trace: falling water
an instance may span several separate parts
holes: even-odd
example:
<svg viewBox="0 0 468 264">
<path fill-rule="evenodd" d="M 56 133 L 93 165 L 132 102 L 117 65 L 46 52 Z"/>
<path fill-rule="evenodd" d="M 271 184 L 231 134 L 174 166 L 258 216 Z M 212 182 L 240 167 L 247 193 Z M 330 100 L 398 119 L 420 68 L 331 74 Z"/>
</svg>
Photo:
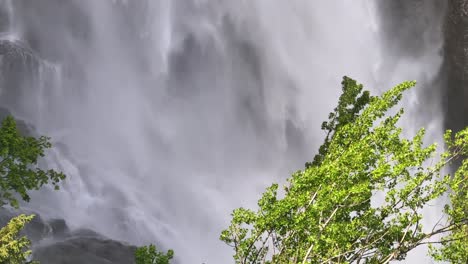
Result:
<svg viewBox="0 0 468 264">
<path fill-rule="evenodd" d="M 156 0 L 152 1 L 38 0 L 2 0 L 0 18 L 8 23 L 1 41 L 23 48 L 9 60 L 15 65 L 21 62 L 26 51 L 31 62 L 18 77 L 5 67 L 6 52 L 2 54 L 3 81 L 1 103 L 18 117 L 34 125 L 39 133 L 49 135 L 59 147 L 51 151 L 47 162 L 67 173 L 68 178 L 60 192 L 45 190 L 36 193 L 28 207 L 46 217 L 64 218 L 72 228 L 87 227 L 111 238 L 137 244 L 153 242 L 176 251 L 182 263 L 228 263 L 232 252 L 218 240 L 219 231 L 228 224 L 230 210 L 240 206 L 254 206 L 264 187 L 273 181 L 281 181 L 311 158 L 321 141 L 320 123 L 334 106 L 340 91 L 340 81 L 343 74 L 358 79 L 370 89 L 378 92 L 406 79 L 414 79 L 423 81 L 406 102 L 410 115 L 406 123 L 409 130 L 416 129 L 411 124 L 427 122 L 426 115 L 420 115 L 420 95 L 433 80 L 442 61 L 438 53 L 441 46 L 441 38 L 426 47 L 420 56 L 408 56 L 399 48 L 389 51 L 378 8 L 374 2 L 336 1 L 242 1 L 184 1 Z M 440 117 L 432 116 L 429 125 L 436 137 L 440 132 Z"/>
</svg>

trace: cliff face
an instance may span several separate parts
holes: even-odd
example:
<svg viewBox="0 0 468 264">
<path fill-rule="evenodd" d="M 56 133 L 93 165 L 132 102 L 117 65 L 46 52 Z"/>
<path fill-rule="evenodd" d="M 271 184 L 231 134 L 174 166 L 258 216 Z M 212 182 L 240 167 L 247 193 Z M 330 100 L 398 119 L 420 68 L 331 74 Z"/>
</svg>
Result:
<svg viewBox="0 0 468 264">
<path fill-rule="evenodd" d="M 449 0 L 444 30 L 445 35 L 444 56 L 444 66 L 443 70 L 446 77 L 446 86 L 444 90 L 444 95 L 443 100 L 446 113 L 445 123 L 447 128 L 457 131 L 468 125 L 468 0 Z"/>
<path fill-rule="evenodd" d="M 385 40 L 384 47 L 385 51 L 388 55 L 387 60 L 397 60 L 402 57 L 417 58 L 424 56 L 424 52 L 442 46 L 441 54 L 443 58 L 443 64 L 438 75 L 431 81 L 422 83 L 426 90 L 421 95 L 426 105 L 422 107 L 421 119 L 426 116 L 430 118 L 439 110 L 438 105 L 442 100 L 442 110 L 444 114 L 445 128 L 457 131 L 468 125 L 468 0 L 450 0 L 446 1 L 432 0 L 394 0 L 392 1 L 383 1 L 378 5 L 382 24 L 382 36 Z M 425 80 L 418 80 L 419 84 Z"/>
<path fill-rule="evenodd" d="M 64 220 L 60 219 L 55 219 L 47 220 L 36 214 L 36 217 L 28 224 L 22 232 L 22 234 L 27 236 L 33 243 L 33 259 L 41 263 L 54 264 L 61 264 L 65 263 L 72 264 L 129 264 L 134 263 L 134 254 L 136 247 L 132 246 L 116 241 L 108 239 L 95 232 L 86 229 L 70 230 Z M 0 208 L 0 226 L 4 226 L 10 219 L 19 213 Z M 23 212 L 21 213 L 31 214 L 31 212 Z"/>
<path fill-rule="evenodd" d="M 442 27 L 440 26 L 443 24 L 447 2 L 438 0 L 394 0 L 390 1 L 379 1 L 378 5 L 379 15 L 381 22 L 381 32 L 382 36 L 385 40 L 383 44 L 385 51 L 391 56 L 387 56 L 386 60 L 396 57 L 405 57 L 416 58 L 424 56 L 428 50 L 434 49 L 434 44 L 440 43 Z"/>
</svg>

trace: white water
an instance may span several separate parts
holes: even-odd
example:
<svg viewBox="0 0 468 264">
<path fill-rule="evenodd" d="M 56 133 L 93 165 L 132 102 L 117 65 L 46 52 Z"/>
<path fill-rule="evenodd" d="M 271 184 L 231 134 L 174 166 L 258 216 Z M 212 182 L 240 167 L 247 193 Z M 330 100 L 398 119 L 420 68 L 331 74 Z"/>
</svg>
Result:
<svg viewBox="0 0 468 264">
<path fill-rule="evenodd" d="M 174 249 L 182 263 L 230 263 L 231 249 L 218 241 L 219 232 L 228 224 L 230 210 L 240 206 L 254 206 L 264 187 L 273 181 L 281 181 L 311 158 L 322 139 L 320 124 L 335 105 L 339 94 L 341 77 L 346 74 L 358 80 L 374 91 L 381 91 L 406 79 L 425 80 L 428 84 L 440 65 L 439 42 L 428 48 L 424 56 L 416 58 L 391 58 L 383 49 L 382 33 L 375 5 L 369 1 L 358 3 L 349 0 L 316 2 L 310 1 L 211 1 L 207 0 L 177 1 L 69 1 L 71 8 L 44 0 L 42 9 L 28 4 L 13 5 L 5 0 L 1 4 L 7 6 L 11 24 L 9 33 L 26 42 L 32 34 L 44 64 L 34 87 L 23 87 L 21 99 L 8 105 L 13 112 L 36 126 L 39 131 L 66 145 L 68 154 L 56 149 L 51 153 L 49 161 L 65 171 L 69 177 L 60 192 L 44 191 L 36 193 L 30 207 L 48 217 L 63 217 L 71 226 L 91 228 L 109 237 L 137 244 L 155 242 Z M 419 118 L 417 94 L 423 92 L 421 84 L 406 101 L 410 115 L 405 123 L 410 131 Z M 440 117 L 433 117 L 429 127 L 436 137 L 440 132 Z M 421 252 L 414 257 L 421 261 Z"/>
</svg>

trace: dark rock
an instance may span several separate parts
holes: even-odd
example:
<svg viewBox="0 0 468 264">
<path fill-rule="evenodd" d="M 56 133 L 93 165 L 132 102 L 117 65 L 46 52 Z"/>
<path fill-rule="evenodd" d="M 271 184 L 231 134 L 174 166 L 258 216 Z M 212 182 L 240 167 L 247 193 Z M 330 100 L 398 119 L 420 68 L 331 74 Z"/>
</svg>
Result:
<svg viewBox="0 0 468 264">
<path fill-rule="evenodd" d="M 126 245 L 116 241 L 108 240 L 101 238 L 79 238 L 72 238 L 45 246 L 36 248 L 33 255 L 33 259 L 40 261 L 41 263 L 56 264 L 80 264 L 84 263 L 101 264 L 129 264 L 134 263 L 134 254 L 136 247 Z"/>
<path fill-rule="evenodd" d="M 109 239 L 89 229 L 80 229 L 71 231 L 63 219 L 58 219 L 44 220 L 40 215 L 36 215 L 32 221 L 26 225 L 20 235 L 25 235 L 32 241 L 33 249 L 33 259 L 48 264 L 80 264 L 84 263 L 91 264 L 105 264 L 109 263 L 124 264 L 129 264 L 134 263 L 134 254 L 136 247 Z M 5 209 L 0 209 L 0 226 L 5 226 L 10 219 L 20 213 L 32 214 L 31 212 L 13 211 Z"/>
<path fill-rule="evenodd" d="M 73 231 L 72 230 L 71 236 L 75 237 L 90 238 L 98 238 L 102 236 L 98 233 L 94 231 L 87 229 L 78 229 Z"/>
<path fill-rule="evenodd" d="M 383 44 L 386 52 L 398 57 L 417 57 L 425 55 L 428 49 L 431 49 L 433 44 L 440 39 L 441 27 L 445 14 L 445 10 L 447 5 L 446 1 L 432 0 L 394 0 L 390 1 L 379 1 L 378 6 L 380 20 L 382 21 L 382 33 L 385 40 Z"/>
<path fill-rule="evenodd" d="M 444 103 L 446 112 L 446 127 L 455 131 L 459 131 L 468 125 L 468 36 L 468 0 L 450 0 L 448 3 L 448 8 L 446 17 L 445 32 L 444 61 L 444 69 L 447 79 L 444 99 Z"/>
<path fill-rule="evenodd" d="M 56 68 L 42 59 L 25 43 L 19 40 L 2 39 L 0 38 L 0 105 L 7 108 L 19 116 L 25 116 L 29 109 L 37 109 L 37 102 L 24 95 L 31 93 L 38 95 L 41 87 L 50 87 L 55 80 L 55 76 Z"/>
<path fill-rule="evenodd" d="M 25 44 L 18 41 L 6 40 L 0 40 L 0 75 L 1 93 L 0 100 L 3 104 L 8 105 L 14 102 L 17 102 L 22 95 L 23 87 L 33 87 L 33 77 L 36 73 L 41 62 L 39 58 L 35 56 L 33 51 L 26 46 Z"/>
<path fill-rule="evenodd" d="M 426 105 L 422 107 L 421 116 L 431 117 L 436 114 L 433 106 L 442 100 L 445 119 L 445 128 L 459 131 L 468 125 L 468 68 L 468 0 L 451 0 L 447 1 L 429 0 L 395 0 L 379 2 L 380 16 L 382 23 L 382 32 L 384 39 L 385 51 L 390 55 L 388 59 L 396 61 L 403 57 L 421 57 L 429 49 L 442 38 L 443 44 L 443 64 L 441 70 L 433 81 L 423 82 L 423 86 L 431 86 L 426 88 L 425 92 L 421 94 Z M 418 80 L 420 83 L 425 80 Z"/>
<path fill-rule="evenodd" d="M 61 238 L 65 237 L 70 234 L 70 231 L 66 223 L 63 219 L 53 219 L 49 221 L 48 222 L 51 229 L 52 236 L 56 237 L 57 238 Z"/>
</svg>

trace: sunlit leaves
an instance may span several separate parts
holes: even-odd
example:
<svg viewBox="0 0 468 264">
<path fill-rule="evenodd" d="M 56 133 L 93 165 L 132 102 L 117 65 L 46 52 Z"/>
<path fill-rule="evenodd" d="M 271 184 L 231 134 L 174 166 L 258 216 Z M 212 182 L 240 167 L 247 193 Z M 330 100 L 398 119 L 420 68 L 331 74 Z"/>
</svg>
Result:
<svg viewBox="0 0 468 264">
<path fill-rule="evenodd" d="M 448 221 L 451 225 L 449 226 L 451 231 L 449 235 L 442 238 L 441 243 L 442 247 L 432 247 L 432 255 L 437 260 L 441 260 L 448 261 L 452 263 L 468 263 L 468 160 L 464 159 L 453 177 L 448 183 L 451 191 L 449 195 L 450 203 L 445 206 L 445 212 L 448 217 Z M 454 152 L 457 152 L 464 156 L 468 155 L 468 130 L 466 127 L 464 130 L 456 134 L 454 140 L 451 141 L 452 137 L 451 131 L 448 131 L 445 136 L 447 146 Z"/>
<path fill-rule="evenodd" d="M 2 122 L 0 129 L 0 206 L 7 204 L 17 208 L 18 204 L 17 196 L 19 195 L 24 201 L 30 201 L 28 191 L 37 189 L 46 184 L 51 183 L 58 190 L 58 183 L 65 178 L 65 174 L 52 170 L 44 170 L 38 167 L 38 159 L 45 156 L 45 150 L 52 146 L 47 137 L 34 138 L 21 135 L 12 117 L 6 117 Z M 0 230 L 0 263 L 19 264 L 37 262 L 26 262 L 31 253 L 28 249 L 30 242 L 26 237 L 19 237 L 19 233 L 26 223 L 28 223 L 35 216 L 29 216 L 21 215 L 10 220 L 8 224 Z"/>
<path fill-rule="evenodd" d="M 174 251 L 173 250 L 169 250 L 165 253 L 161 252 L 162 251 L 157 250 L 156 246 L 151 244 L 152 245 L 140 247 L 135 251 L 135 263 L 138 264 L 169 264 L 171 259 L 173 259 L 174 255 Z"/>
<path fill-rule="evenodd" d="M 466 229 L 466 212 L 468 212 L 466 194 L 466 168 L 461 167 L 454 178 L 440 173 L 452 160 L 468 154 L 467 130 L 456 135 L 453 141 L 450 135 L 446 135 L 448 150 L 437 158 L 435 145 L 424 146 L 424 129 L 420 130 L 413 138 L 406 139 L 402 137 L 402 129 L 396 125 L 403 114 L 402 109 L 391 115 L 385 114 L 401 100 L 403 92 L 414 86 L 416 82 L 405 82 L 378 96 L 371 96 L 359 83 L 345 76 L 342 83 L 343 92 L 336 107 L 322 127 L 326 134 L 324 141 L 313 161 L 306 164 L 306 168 L 293 174 L 285 188 L 284 198 L 277 198 L 278 185 L 274 184 L 266 190 L 259 202 L 257 212 L 241 208 L 234 211 L 231 225 L 222 232 L 221 239 L 234 248 L 236 263 L 352 263 L 359 260 L 368 263 L 385 263 L 392 260 L 404 259 L 409 251 L 426 242 L 433 236 L 453 231 L 453 237 Z M 451 220 L 442 227 L 434 227 L 431 232 L 423 232 L 421 208 L 448 191 L 452 191 L 452 205 L 446 209 Z M 435 166 L 426 166 L 428 160 L 435 160 Z M 384 198 L 376 203 L 376 195 Z M 453 244 L 454 249 L 461 246 Z"/>
<path fill-rule="evenodd" d="M 20 237 L 19 233 L 23 228 L 25 224 L 29 222 L 33 219 L 34 215 L 27 216 L 25 215 L 20 215 L 10 220 L 8 224 L 0 230 L 0 263 L 17 264 L 30 263 L 32 264 L 37 262 L 26 262 L 31 254 L 31 250 L 27 250 L 30 245 L 30 241 L 25 237 Z"/>
</svg>

